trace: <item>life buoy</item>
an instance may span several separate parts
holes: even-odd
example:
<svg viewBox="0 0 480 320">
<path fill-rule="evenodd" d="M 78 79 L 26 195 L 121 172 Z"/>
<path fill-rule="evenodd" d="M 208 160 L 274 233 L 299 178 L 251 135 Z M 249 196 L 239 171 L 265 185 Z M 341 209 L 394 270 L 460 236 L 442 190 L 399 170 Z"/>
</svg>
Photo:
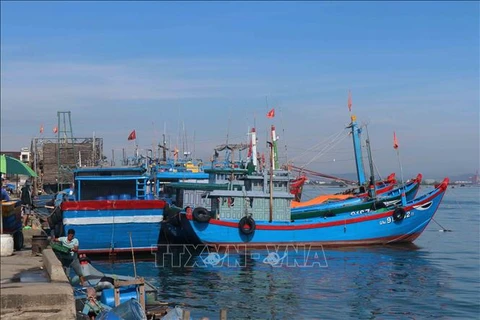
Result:
<svg viewBox="0 0 480 320">
<path fill-rule="evenodd" d="M 370 210 L 373 211 L 380 209 L 386 208 L 387 207 L 384 202 L 378 201 L 379 202 L 374 202 L 371 207 Z"/>
<path fill-rule="evenodd" d="M 194 220 L 198 222 L 208 222 L 211 218 L 210 214 L 208 210 L 202 207 L 198 207 L 194 209 L 192 213 L 193 217 Z"/>
<path fill-rule="evenodd" d="M 392 215 L 394 221 L 400 221 L 404 219 L 406 211 L 402 208 L 396 208 L 394 211 L 394 213 Z"/>
<path fill-rule="evenodd" d="M 240 220 L 238 225 L 240 232 L 244 234 L 244 235 L 248 235 L 252 234 L 255 230 L 256 226 L 255 220 L 251 217 L 249 216 L 245 216 Z"/>
</svg>

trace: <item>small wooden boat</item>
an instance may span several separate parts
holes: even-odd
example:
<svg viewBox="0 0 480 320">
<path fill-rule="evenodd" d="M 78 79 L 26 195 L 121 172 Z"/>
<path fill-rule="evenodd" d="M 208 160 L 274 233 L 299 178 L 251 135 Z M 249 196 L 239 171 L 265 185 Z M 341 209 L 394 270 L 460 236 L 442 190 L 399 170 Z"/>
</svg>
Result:
<svg viewBox="0 0 480 320">
<path fill-rule="evenodd" d="M 71 279 L 71 283 L 74 288 L 74 293 L 76 304 L 76 308 L 80 315 L 95 315 L 97 319 L 146 319 L 145 311 L 148 304 L 154 304 L 157 300 L 157 291 L 155 287 L 142 278 L 119 275 L 105 274 L 93 267 L 85 256 L 81 254 L 80 259 L 80 266 L 85 281 L 84 286 L 79 283 L 79 277 L 75 276 Z M 123 313 L 128 318 L 121 318 L 115 317 Z"/>
</svg>

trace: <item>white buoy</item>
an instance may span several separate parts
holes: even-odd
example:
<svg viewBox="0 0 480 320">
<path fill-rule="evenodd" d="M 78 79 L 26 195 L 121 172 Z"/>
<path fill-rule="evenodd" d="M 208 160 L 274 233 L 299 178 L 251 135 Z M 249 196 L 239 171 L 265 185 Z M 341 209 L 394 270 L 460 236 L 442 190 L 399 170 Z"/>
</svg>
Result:
<svg viewBox="0 0 480 320">
<path fill-rule="evenodd" d="M 14 247 L 14 243 L 12 235 L 8 234 L 1 234 L 0 242 L 1 246 L 0 251 L 0 256 L 4 257 L 5 256 L 11 256 L 13 253 Z"/>
</svg>

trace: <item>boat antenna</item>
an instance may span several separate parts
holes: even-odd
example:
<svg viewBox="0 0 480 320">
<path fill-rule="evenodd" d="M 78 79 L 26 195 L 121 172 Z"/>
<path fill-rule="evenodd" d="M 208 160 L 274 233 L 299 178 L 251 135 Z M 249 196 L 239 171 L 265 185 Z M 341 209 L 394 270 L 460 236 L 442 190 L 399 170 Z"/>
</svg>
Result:
<svg viewBox="0 0 480 320">
<path fill-rule="evenodd" d="M 402 192 L 401 194 L 402 206 L 404 206 L 406 205 L 406 201 L 405 190 L 403 174 L 403 170 L 400 158 L 398 141 L 396 135 L 395 131 L 394 130 L 393 137 L 393 146 L 396 151 L 398 161 L 400 169 L 401 177 L 401 188 Z"/>
<path fill-rule="evenodd" d="M 229 114 L 227 126 L 226 144 L 227 145 L 228 145 L 229 137 L 229 133 L 231 122 L 231 106 L 229 109 Z"/>
<path fill-rule="evenodd" d="M 270 175 L 269 191 L 270 195 L 269 202 L 269 222 L 271 223 L 273 219 L 273 173 L 274 159 L 273 155 L 274 151 L 274 146 L 273 142 L 267 141 L 267 143 L 270 149 L 270 170 L 269 177 Z"/>
<path fill-rule="evenodd" d="M 196 134 L 195 130 L 193 130 L 193 142 L 192 140 L 193 147 L 192 154 L 191 158 L 194 159 L 196 155 L 195 152 L 196 154 L 195 142 L 196 138 L 195 134 Z"/>
<path fill-rule="evenodd" d="M 289 160 L 288 157 L 288 152 L 286 140 L 285 130 L 285 126 L 283 122 L 283 114 L 280 109 L 280 121 L 282 128 L 282 133 L 284 142 L 285 141 L 284 145 L 285 151 L 285 162 L 287 165 Z"/>
<path fill-rule="evenodd" d="M 137 278 L 136 266 L 135 259 L 134 251 L 133 246 L 132 235 L 130 231 L 129 233 L 130 240 L 132 255 L 132 259 L 133 263 L 134 273 L 135 278 Z"/>
<path fill-rule="evenodd" d="M 269 135 L 268 123 L 266 129 L 265 135 L 266 133 L 265 139 L 267 142 L 268 145 Z M 265 96 L 266 108 L 266 113 L 268 113 L 269 109 L 268 100 L 268 96 Z"/>
</svg>

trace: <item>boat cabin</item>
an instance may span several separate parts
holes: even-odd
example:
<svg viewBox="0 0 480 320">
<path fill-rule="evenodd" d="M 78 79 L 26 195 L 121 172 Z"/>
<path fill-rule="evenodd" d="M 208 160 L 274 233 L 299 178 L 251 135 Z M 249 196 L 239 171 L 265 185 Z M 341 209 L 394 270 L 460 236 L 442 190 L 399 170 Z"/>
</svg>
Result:
<svg viewBox="0 0 480 320">
<path fill-rule="evenodd" d="M 270 200 L 272 200 L 272 220 L 279 221 L 291 221 L 290 203 L 295 198 L 289 191 L 290 177 L 288 171 L 280 170 L 275 170 L 271 181 L 269 173 L 261 174 L 257 173 L 247 174 L 247 170 L 243 169 L 231 168 L 233 169 L 210 169 L 204 171 L 209 173 L 209 183 L 198 183 L 190 184 L 180 183 L 170 184 L 170 192 L 174 192 L 177 206 L 184 208 L 188 206 L 193 207 L 203 207 L 210 211 L 213 217 L 219 219 L 229 219 L 238 220 L 247 215 L 251 215 L 257 220 L 270 220 Z M 273 192 L 270 198 L 270 180 Z"/>
<path fill-rule="evenodd" d="M 150 182 L 146 173 L 146 169 L 142 167 L 103 167 L 95 168 L 82 168 L 74 170 L 75 192 L 75 197 L 77 201 L 84 200 L 118 200 L 141 199 L 146 199 L 153 198 L 149 191 Z"/>
<path fill-rule="evenodd" d="M 247 170 L 234 168 L 217 168 L 213 169 L 204 169 L 209 180 L 198 180 L 194 182 L 175 182 L 164 185 L 164 190 L 163 190 L 165 198 L 170 199 L 173 204 L 181 208 L 190 207 L 203 207 L 209 210 L 211 209 L 211 200 L 206 197 L 207 193 L 216 190 L 226 190 L 234 188 L 238 188 L 240 189 L 244 182 L 242 177 L 246 176 Z"/>
</svg>

